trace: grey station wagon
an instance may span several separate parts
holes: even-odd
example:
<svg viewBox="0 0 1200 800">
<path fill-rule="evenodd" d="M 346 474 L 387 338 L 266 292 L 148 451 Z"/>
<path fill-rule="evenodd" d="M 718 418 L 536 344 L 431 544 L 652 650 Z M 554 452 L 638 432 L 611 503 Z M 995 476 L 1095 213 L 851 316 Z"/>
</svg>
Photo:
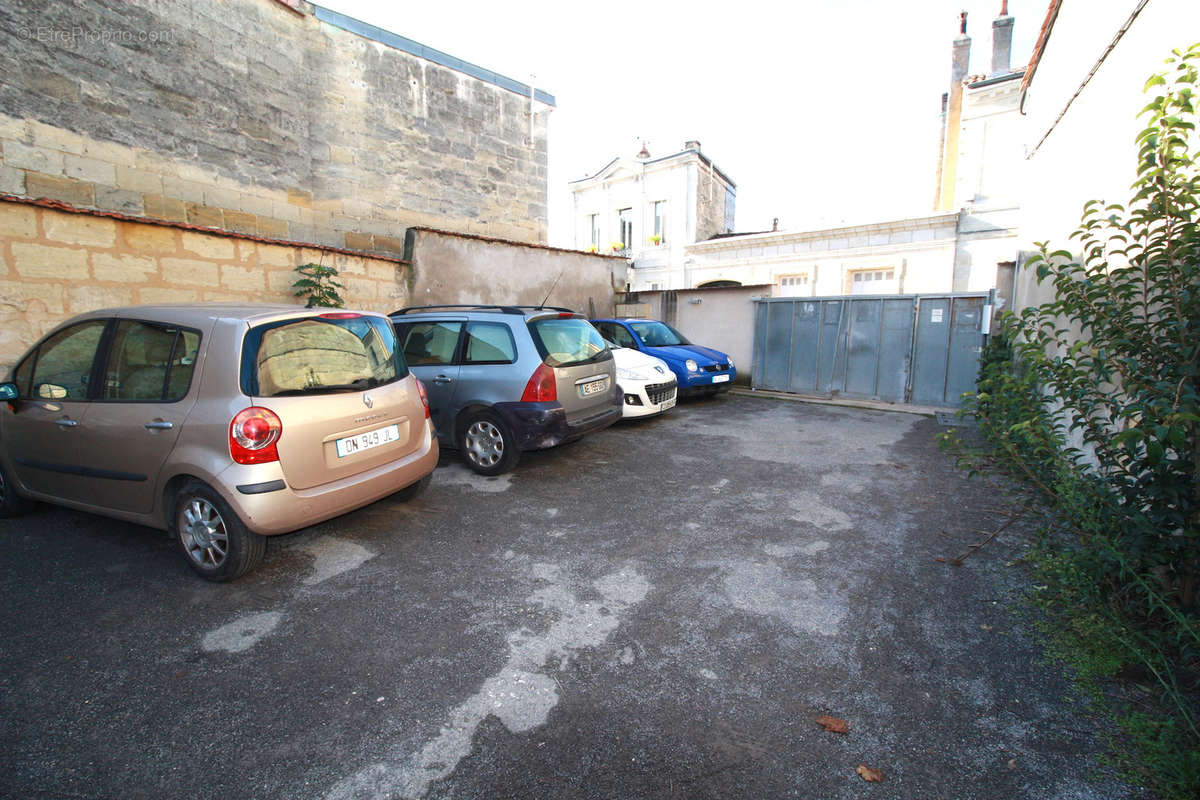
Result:
<svg viewBox="0 0 1200 800">
<path fill-rule="evenodd" d="M 428 389 L 432 417 L 442 443 L 459 449 L 465 464 L 482 475 L 497 475 L 514 468 L 522 451 L 553 447 L 607 427 L 621 418 L 621 394 L 616 383 L 614 360 L 604 340 L 584 316 L 564 308 L 466 305 L 409 307 L 390 314 L 407 363 Z"/>
<path fill-rule="evenodd" d="M 408 373 L 387 317 L 377 314 L 281 306 L 196 304 L 133 307 L 96 311 L 65 322 L 39 342 L 19 361 L 10 380 L 0 385 L 0 518 L 28 511 L 31 499 L 45 501 L 171 531 L 191 568 L 208 580 L 228 581 L 254 568 L 264 558 L 265 536 L 292 531 L 349 511 L 389 495 L 412 498 L 426 486 L 440 455 L 422 385 Z"/>
</svg>

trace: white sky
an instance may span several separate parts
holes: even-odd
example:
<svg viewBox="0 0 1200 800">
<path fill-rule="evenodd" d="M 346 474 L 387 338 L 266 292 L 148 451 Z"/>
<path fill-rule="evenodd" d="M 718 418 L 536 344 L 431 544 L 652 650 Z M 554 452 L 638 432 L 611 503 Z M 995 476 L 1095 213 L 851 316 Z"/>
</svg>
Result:
<svg viewBox="0 0 1200 800">
<path fill-rule="evenodd" d="M 568 182 L 595 173 L 619 154 L 633 155 L 644 138 L 653 157 L 678 152 L 686 140 L 700 140 L 703 151 L 737 184 L 736 230 L 768 230 L 775 216 L 786 230 L 931 212 L 941 96 L 949 88 L 952 41 L 958 35 L 959 11 L 968 11 L 968 34 L 972 39 L 970 75 L 990 71 L 992 20 L 998 15 L 1002 0 L 746 0 L 723 4 L 670 0 L 614 0 L 591 4 L 565 0 L 504 3 L 458 0 L 450 4 L 360 0 L 318 0 L 320 4 L 525 83 L 531 82 L 556 97 L 549 128 L 549 243 L 573 247 Z M 1009 0 L 1009 13 L 1015 18 L 1012 65 L 1026 64 L 1050 0 Z"/>
</svg>

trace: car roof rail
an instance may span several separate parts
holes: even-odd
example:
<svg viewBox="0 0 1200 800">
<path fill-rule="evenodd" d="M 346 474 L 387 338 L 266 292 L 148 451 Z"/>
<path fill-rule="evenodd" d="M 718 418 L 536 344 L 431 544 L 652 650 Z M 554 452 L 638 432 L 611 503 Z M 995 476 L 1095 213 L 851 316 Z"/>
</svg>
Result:
<svg viewBox="0 0 1200 800">
<path fill-rule="evenodd" d="M 573 309 L 547 306 L 503 305 L 468 304 L 436 304 L 434 305 L 408 306 L 392 312 L 389 316 L 398 316 L 410 313 L 417 313 L 428 310 L 456 309 L 496 311 L 507 314 L 524 314 L 525 310 L 550 311 L 576 313 Z"/>
</svg>

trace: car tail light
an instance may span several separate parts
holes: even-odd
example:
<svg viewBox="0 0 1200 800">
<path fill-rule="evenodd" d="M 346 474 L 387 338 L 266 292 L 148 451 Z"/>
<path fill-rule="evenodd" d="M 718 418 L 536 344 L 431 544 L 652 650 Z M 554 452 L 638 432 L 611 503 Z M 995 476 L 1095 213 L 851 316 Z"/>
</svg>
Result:
<svg viewBox="0 0 1200 800">
<path fill-rule="evenodd" d="M 543 362 L 535 371 L 527 383 L 521 398 L 521 402 L 552 402 L 557 400 L 557 390 L 554 372 L 553 368 Z"/>
<path fill-rule="evenodd" d="M 231 422 L 229 432 L 229 443 L 231 455 L 235 462 L 241 464 L 254 464 L 278 461 L 277 443 L 282 433 L 282 424 L 278 416 L 269 409 L 261 407 L 249 407 L 238 413 Z"/>
<path fill-rule="evenodd" d="M 319 318 L 324 319 L 357 319 L 363 315 L 355 312 L 329 312 L 319 315 Z"/>
<path fill-rule="evenodd" d="M 420 398 L 425 410 L 425 418 L 430 419 L 430 411 L 428 394 L 427 390 L 422 381 L 414 377 Z"/>
</svg>

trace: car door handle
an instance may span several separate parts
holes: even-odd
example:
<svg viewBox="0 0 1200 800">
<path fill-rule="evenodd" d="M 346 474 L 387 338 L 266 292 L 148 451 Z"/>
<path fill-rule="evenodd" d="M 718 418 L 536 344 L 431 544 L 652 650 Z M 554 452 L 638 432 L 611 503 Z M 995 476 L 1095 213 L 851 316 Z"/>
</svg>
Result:
<svg viewBox="0 0 1200 800">
<path fill-rule="evenodd" d="M 445 375 L 439 375 L 433 378 L 434 383 L 444 384 L 452 382 L 453 379 Z"/>
<path fill-rule="evenodd" d="M 73 427 L 77 427 L 78 423 L 77 421 L 72 419 L 66 418 L 56 419 L 54 423 L 63 428 Z"/>
<path fill-rule="evenodd" d="M 173 423 L 168 421 L 157 420 L 147 423 L 143 426 L 149 430 L 165 430 L 173 428 Z"/>
</svg>

